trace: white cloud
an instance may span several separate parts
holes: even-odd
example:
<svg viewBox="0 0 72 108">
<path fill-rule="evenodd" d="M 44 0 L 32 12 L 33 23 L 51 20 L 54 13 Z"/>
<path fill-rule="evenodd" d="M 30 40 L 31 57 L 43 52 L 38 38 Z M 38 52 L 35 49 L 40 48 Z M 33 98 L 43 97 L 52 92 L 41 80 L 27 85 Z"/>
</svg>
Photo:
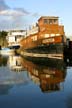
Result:
<svg viewBox="0 0 72 108">
<path fill-rule="evenodd" d="M 23 18 L 25 16 L 29 14 L 29 12 L 22 8 L 17 8 L 11 9 L 5 2 L 5 0 L 0 0 L 0 30 L 1 30 L 5 29 L 3 30 L 8 29 L 14 29 L 12 28 L 16 29 L 14 28 L 20 28 L 24 27 L 24 22 L 25 22 Z"/>
<path fill-rule="evenodd" d="M 19 16 L 19 15 L 23 16 L 29 14 L 29 12 L 22 8 L 17 8 L 11 9 L 5 2 L 5 0 L 0 0 L 0 15 L 1 15 L 5 16 L 3 15 L 8 16 Z"/>
<path fill-rule="evenodd" d="M 5 2 L 5 0 L 0 0 L 0 20 L 1 18 L 0 23 L 0 30 L 6 29 L 10 29 L 15 28 L 13 29 L 18 28 L 24 28 L 27 24 L 28 26 L 28 24 L 30 20 L 30 16 L 32 19 L 35 18 L 36 18 L 40 15 L 37 13 L 31 13 L 26 10 L 23 8 L 17 8 L 11 9 Z M 29 16 L 27 16 L 28 14 Z M 29 19 L 27 18 L 29 17 Z"/>
<path fill-rule="evenodd" d="M 27 15 L 31 13 L 26 10 L 22 8 L 15 8 L 15 10 L 24 14 L 25 15 Z"/>
<path fill-rule="evenodd" d="M 22 16 L 27 15 L 27 13 L 20 10 L 9 9 L 7 10 L 0 11 L 0 15 L 7 16 Z"/>
</svg>

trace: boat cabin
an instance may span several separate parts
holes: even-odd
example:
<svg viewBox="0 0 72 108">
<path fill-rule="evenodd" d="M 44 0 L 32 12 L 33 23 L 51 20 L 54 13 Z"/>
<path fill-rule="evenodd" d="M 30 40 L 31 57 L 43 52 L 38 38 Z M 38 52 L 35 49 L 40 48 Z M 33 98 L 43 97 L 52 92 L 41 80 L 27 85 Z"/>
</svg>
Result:
<svg viewBox="0 0 72 108">
<path fill-rule="evenodd" d="M 49 45 L 54 45 L 52 46 L 56 45 L 56 46 L 60 45 L 60 46 L 66 43 L 66 39 L 64 29 L 64 25 L 61 24 L 60 26 L 59 21 L 59 17 L 55 16 L 41 16 L 36 24 L 36 27 L 32 28 L 29 32 L 28 30 L 28 35 L 20 42 L 22 47 L 25 49 L 29 49 L 36 48 L 40 46 Z"/>
<path fill-rule="evenodd" d="M 12 30 L 8 32 L 7 39 L 8 43 L 8 47 L 13 48 L 19 48 L 20 44 L 19 43 L 24 36 L 24 35 L 26 31 L 24 30 Z"/>
<path fill-rule="evenodd" d="M 40 17 L 39 21 L 38 19 L 39 24 L 57 24 L 58 26 L 58 18 L 60 17 L 53 17 L 47 16 L 43 16 L 41 17 Z"/>
</svg>

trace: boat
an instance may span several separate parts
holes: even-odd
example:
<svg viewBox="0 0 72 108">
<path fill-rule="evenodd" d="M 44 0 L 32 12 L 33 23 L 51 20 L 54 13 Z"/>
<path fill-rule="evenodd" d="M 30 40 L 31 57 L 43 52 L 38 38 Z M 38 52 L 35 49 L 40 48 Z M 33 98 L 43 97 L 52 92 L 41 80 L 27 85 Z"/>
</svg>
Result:
<svg viewBox="0 0 72 108">
<path fill-rule="evenodd" d="M 11 49 L 19 49 L 20 47 L 20 45 L 18 44 L 13 44 L 9 46 L 7 46 Z"/>
<path fill-rule="evenodd" d="M 20 42 L 21 46 L 21 48 L 23 51 L 24 56 L 37 57 L 42 57 L 55 58 L 59 58 L 63 59 L 63 56 L 64 46 L 66 43 L 66 39 L 64 29 L 64 25 L 61 24 L 60 26 L 59 21 L 59 17 L 55 16 L 41 16 L 38 20 L 38 22 L 30 28 L 28 29 L 30 30 L 26 30 L 26 33 L 24 39 L 23 38 Z"/>
<path fill-rule="evenodd" d="M 7 38 L 8 46 L 10 49 L 19 49 L 20 48 L 20 44 L 19 41 L 23 38 L 25 31 L 23 30 L 12 30 L 8 31 L 8 34 L 6 38 Z"/>
<path fill-rule="evenodd" d="M 7 55 L 11 55 L 15 54 L 15 53 L 14 49 L 6 48 L 2 48 L 0 51 L 0 55 L 6 56 Z"/>
</svg>

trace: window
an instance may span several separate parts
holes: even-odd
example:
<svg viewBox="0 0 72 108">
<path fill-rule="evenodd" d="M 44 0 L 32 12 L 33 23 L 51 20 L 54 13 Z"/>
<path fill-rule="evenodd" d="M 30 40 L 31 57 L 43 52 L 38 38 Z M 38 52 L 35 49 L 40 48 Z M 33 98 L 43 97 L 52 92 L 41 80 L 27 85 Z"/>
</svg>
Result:
<svg viewBox="0 0 72 108">
<path fill-rule="evenodd" d="M 49 24 L 52 24 L 52 19 L 49 19 Z"/>
<path fill-rule="evenodd" d="M 56 19 L 54 19 L 54 24 L 57 24 L 58 22 L 58 20 Z"/>
<path fill-rule="evenodd" d="M 44 24 L 48 24 L 48 19 L 44 19 Z"/>
</svg>

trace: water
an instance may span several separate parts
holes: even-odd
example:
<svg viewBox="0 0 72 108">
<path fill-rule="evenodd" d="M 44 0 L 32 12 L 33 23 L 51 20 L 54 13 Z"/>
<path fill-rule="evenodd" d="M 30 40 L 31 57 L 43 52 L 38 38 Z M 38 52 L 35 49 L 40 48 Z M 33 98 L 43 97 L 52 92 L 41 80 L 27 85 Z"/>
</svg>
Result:
<svg viewBox="0 0 72 108">
<path fill-rule="evenodd" d="M 66 62 L 59 60 L 49 60 L 43 61 L 45 60 L 39 61 L 41 60 L 37 61 L 29 58 L 26 59 L 20 56 L 16 55 L 11 55 L 13 56 L 0 56 L 0 107 L 3 108 L 72 108 L 72 66 L 71 61 L 70 63 L 68 59 L 67 62 Z"/>
</svg>

